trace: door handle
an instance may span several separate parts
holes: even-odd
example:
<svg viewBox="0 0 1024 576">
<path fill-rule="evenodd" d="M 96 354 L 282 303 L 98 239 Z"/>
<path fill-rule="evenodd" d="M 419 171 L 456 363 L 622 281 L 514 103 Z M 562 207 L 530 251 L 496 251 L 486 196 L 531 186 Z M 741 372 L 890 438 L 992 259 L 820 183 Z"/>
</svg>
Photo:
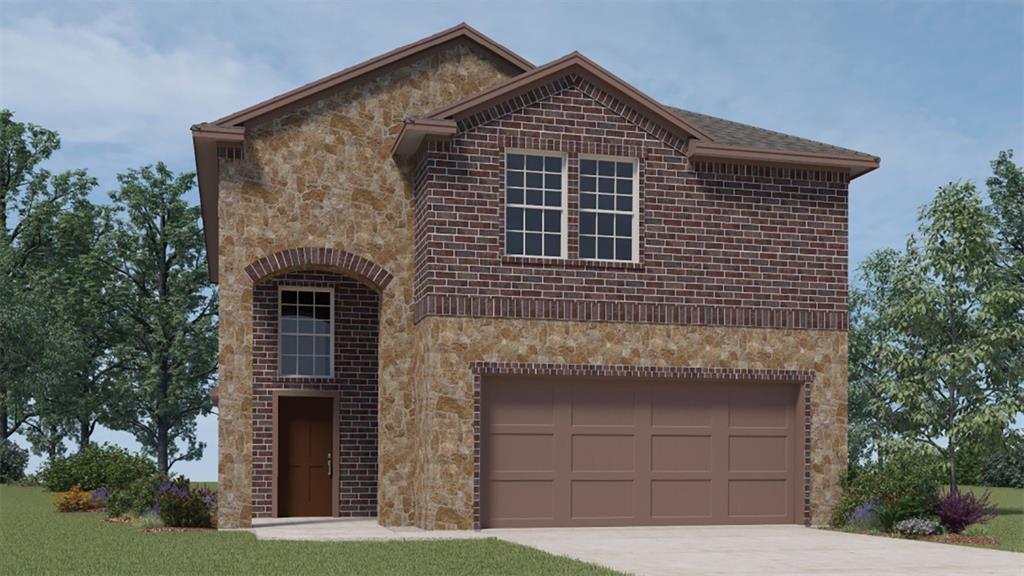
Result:
<svg viewBox="0 0 1024 576">
<path fill-rule="evenodd" d="M 332 454 L 333 453 L 329 452 L 327 454 L 327 474 L 330 478 L 333 474 L 332 455 Z"/>
</svg>

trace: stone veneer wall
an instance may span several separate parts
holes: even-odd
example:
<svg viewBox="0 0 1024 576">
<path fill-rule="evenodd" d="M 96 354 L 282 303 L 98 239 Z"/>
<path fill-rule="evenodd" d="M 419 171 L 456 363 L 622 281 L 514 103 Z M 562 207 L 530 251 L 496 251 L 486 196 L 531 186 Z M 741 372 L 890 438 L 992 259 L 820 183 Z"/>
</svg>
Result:
<svg viewBox="0 0 1024 576">
<path fill-rule="evenodd" d="M 331 480 L 339 483 L 339 517 L 375 517 L 377 510 L 378 438 L 378 364 L 377 360 L 379 296 L 375 290 L 353 279 L 338 274 L 319 272 L 291 272 L 256 284 L 253 289 L 253 441 L 252 504 L 254 517 L 271 517 L 273 510 L 273 392 L 281 390 L 307 390 L 336 392 L 339 396 L 339 453 L 335 455 L 337 473 Z M 334 375 L 330 378 L 279 377 L 279 289 L 294 286 L 330 288 L 334 302 Z"/>
<path fill-rule="evenodd" d="M 247 126 L 244 160 L 220 160 L 219 238 L 220 253 L 219 444 L 219 527 L 228 528 L 248 527 L 252 515 L 253 393 L 253 289 L 245 267 L 275 252 L 306 246 L 332 248 L 360 256 L 384 268 L 394 278 L 381 295 L 379 361 L 380 451 L 378 516 L 384 525 L 406 525 L 416 523 L 415 496 L 419 452 L 417 448 L 419 383 L 414 380 L 412 295 L 414 247 L 412 194 L 408 176 L 390 158 L 390 148 L 405 117 L 421 115 L 502 82 L 516 72 L 511 66 L 466 40 L 447 43 L 347 86 L 330 95 Z"/>
<path fill-rule="evenodd" d="M 473 527 L 475 449 L 474 404 L 474 376 L 470 365 L 476 362 L 608 365 L 814 371 L 815 377 L 811 383 L 810 494 L 810 523 L 826 524 L 832 507 L 840 496 L 839 478 L 846 465 L 847 377 L 847 338 L 846 331 L 798 330 L 621 323 L 589 323 L 511 319 L 456 318 L 427 317 L 416 325 L 417 382 L 427 391 L 425 419 L 433 424 L 422 427 L 426 434 L 421 443 L 433 456 L 420 472 L 420 526 L 441 529 Z"/>
</svg>

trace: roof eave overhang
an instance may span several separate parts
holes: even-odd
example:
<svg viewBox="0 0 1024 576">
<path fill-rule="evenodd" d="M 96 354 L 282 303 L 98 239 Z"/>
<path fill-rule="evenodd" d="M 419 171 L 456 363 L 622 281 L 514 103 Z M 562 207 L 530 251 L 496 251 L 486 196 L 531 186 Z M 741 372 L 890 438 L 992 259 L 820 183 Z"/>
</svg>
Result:
<svg viewBox="0 0 1024 576">
<path fill-rule="evenodd" d="M 392 156 L 412 156 L 419 150 L 426 138 L 431 137 L 447 138 L 453 136 L 457 133 L 457 123 L 452 120 L 414 119 L 407 119 L 403 124 L 391 150 Z"/>
<path fill-rule="evenodd" d="M 876 169 L 880 166 L 880 158 L 876 157 L 835 155 L 804 152 L 779 151 L 740 147 L 696 140 L 691 140 L 687 147 L 686 154 L 691 159 L 712 159 L 809 167 L 849 169 L 851 178 L 856 178 Z"/>
<path fill-rule="evenodd" d="M 197 171 L 197 175 L 209 277 L 212 283 L 218 283 L 218 257 L 219 231 L 218 218 L 219 174 L 218 146 L 222 144 L 241 145 L 244 141 L 245 130 L 241 127 L 226 127 L 206 123 L 196 125 L 191 128 Z"/>
</svg>

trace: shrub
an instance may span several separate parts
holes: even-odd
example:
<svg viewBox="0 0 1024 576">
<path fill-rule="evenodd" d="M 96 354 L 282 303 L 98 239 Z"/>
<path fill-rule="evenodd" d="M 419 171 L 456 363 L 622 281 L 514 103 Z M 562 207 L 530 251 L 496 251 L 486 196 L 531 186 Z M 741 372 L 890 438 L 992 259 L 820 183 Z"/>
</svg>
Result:
<svg viewBox="0 0 1024 576">
<path fill-rule="evenodd" d="M 21 482 L 25 476 L 25 469 L 28 463 L 29 456 L 28 451 L 20 447 L 9 439 L 0 441 L 0 484 Z"/>
<path fill-rule="evenodd" d="M 91 445 L 74 455 L 53 460 L 47 463 L 38 475 L 47 489 L 56 492 L 66 491 L 76 484 L 83 490 L 93 490 L 104 487 L 114 491 L 127 486 L 136 480 L 156 473 L 156 466 L 151 460 L 141 455 L 133 454 L 124 449 L 106 444 L 102 446 Z"/>
<path fill-rule="evenodd" d="M 990 492 L 986 491 L 980 498 L 969 492 L 946 492 L 940 496 L 936 505 L 936 513 L 942 524 L 950 533 L 959 534 L 968 526 L 977 523 L 986 522 L 995 516 L 995 506 L 989 503 Z"/>
<path fill-rule="evenodd" d="M 929 516 L 934 512 L 939 484 L 943 476 L 940 462 L 929 453 L 904 448 L 886 453 L 883 459 L 865 465 L 852 474 L 848 474 L 844 483 L 844 494 L 839 504 L 834 508 L 832 522 L 835 527 L 850 524 L 854 510 L 867 503 L 877 503 L 873 509 L 879 528 L 891 531 L 896 523 L 907 518 Z"/>
<path fill-rule="evenodd" d="M 939 523 L 934 520 L 917 517 L 912 517 L 895 523 L 894 528 L 897 532 L 905 536 L 926 536 L 938 533 L 939 529 Z"/>
<path fill-rule="evenodd" d="M 86 490 L 82 490 L 79 486 L 73 486 L 71 489 L 55 497 L 53 501 L 58 512 L 72 512 L 89 511 L 97 509 L 100 505 L 92 498 L 92 492 Z"/>
<path fill-rule="evenodd" d="M 193 489 L 187 479 L 183 475 L 177 478 L 163 483 L 159 486 L 156 497 L 160 518 L 166 526 L 174 527 L 205 528 L 213 527 L 213 514 L 216 504 L 215 494 L 210 490 L 203 488 Z"/>
<path fill-rule="evenodd" d="M 879 506 L 878 502 L 872 501 L 867 501 L 855 507 L 850 514 L 847 520 L 848 525 L 863 529 L 875 529 L 880 527 L 880 523 L 878 517 L 878 510 Z"/>
<path fill-rule="evenodd" d="M 998 449 L 990 453 L 985 460 L 980 474 L 981 478 L 981 483 L 987 486 L 1019 488 L 1024 488 L 1024 436 L 1018 433 L 1012 436 Z"/>
<path fill-rule="evenodd" d="M 107 502 L 107 513 L 109 517 L 141 516 L 151 512 L 155 513 L 157 489 L 166 479 L 165 475 L 155 474 L 137 479 L 125 488 L 114 490 Z"/>
</svg>

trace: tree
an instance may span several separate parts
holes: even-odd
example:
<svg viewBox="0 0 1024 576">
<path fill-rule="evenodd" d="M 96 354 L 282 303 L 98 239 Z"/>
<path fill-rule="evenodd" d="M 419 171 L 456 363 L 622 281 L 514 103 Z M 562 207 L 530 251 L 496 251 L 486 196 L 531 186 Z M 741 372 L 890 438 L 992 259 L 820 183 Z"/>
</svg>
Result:
<svg viewBox="0 0 1024 576">
<path fill-rule="evenodd" d="M 60 147 L 59 136 L 54 132 L 32 124 L 16 122 L 10 110 L 0 110 L 0 299 L 4 304 L 0 309 L 0 440 L 6 439 L 21 430 L 35 414 L 32 389 L 44 383 L 58 381 L 65 376 L 66 367 L 60 352 L 70 341 L 60 321 L 47 314 L 50 304 L 39 286 L 38 267 L 44 266 L 52 243 L 52 224 L 71 203 L 83 201 L 96 182 L 83 171 L 72 171 L 54 175 L 39 166 Z"/>
<path fill-rule="evenodd" d="M 160 471 L 167 472 L 176 461 L 200 458 L 205 445 L 195 440 L 196 418 L 211 411 L 209 388 L 216 369 L 216 293 L 207 278 L 203 237 L 199 224 L 199 207 L 189 205 L 184 197 L 193 187 L 194 173 L 175 175 L 161 163 L 119 175 L 120 189 L 110 195 L 119 216 L 115 223 L 111 257 L 106 264 L 118 275 L 117 320 L 127 338 L 114 347 L 114 357 L 121 368 L 115 380 L 114 398 L 118 399 L 108 421 L 112 427 L 130 431 L 148 452 L 156 457 Z"/>
<path fill-rule="evenodd" d="M 965 444 L 989 437 L 1006 429 L 1024 407 L 1024 389 L 1020 367 L 1024 344 L 1024 292 L 1005 263 L 1005 249 L 996 212 L 983 204 L 982 197 L 971 183 L 953 183 L 939 189 L 934 200 L 920 211 L 918 234 L 910 236 L 904 251 L 882 250 L 870 256 L 861 267 L 863 285 L 856 298 L 851 330 L 851 400 L 857 412 L 851 411 L 855 430 L 866 422 L 878 432 L 871 441 L 877 444 L 889 438 L 933 446 L 947 461 L 952 491 L 957 491 L 957 454 Z"/>
<path fill-rule="evenodd" d="M 1002 151 L 992 163 L 993 174 L 986 182 L 992 204 L 992 210 L 1002 247 L 1000 265 L 1008 270 L 1012 281 L 1024 284 L 1024 171 L 1012 161 L 1013 151 Z"/>
<path fill-rule="evenodd" d="M 110 258 L 112 222 L 109 209 L 83 199 L 56 217 L 50 231 L 52 245 L 47 265 L 35 273 L 36 280 L 43 292 L 52 295 L 46 310 L 49 317 L 59 319 L 71 342 L 63 348 L 62 358 L 65 369 L 62 378 L 39 382 L 33 392 L 37 414 L 29 423 L 32 430 L 28 438 L 38 450 L 49 452 L 52 445 L 61 434 L 76 439 L 80 452 L 90 445 L 92 435 L 100 421 L 107 417 L 113 398 L 113 380 L 120 365 L 112 356 L 113 350 L 123 336 L 116 321 L 117 304 L 115 275 L 105 263 Z"/>
</svg>

